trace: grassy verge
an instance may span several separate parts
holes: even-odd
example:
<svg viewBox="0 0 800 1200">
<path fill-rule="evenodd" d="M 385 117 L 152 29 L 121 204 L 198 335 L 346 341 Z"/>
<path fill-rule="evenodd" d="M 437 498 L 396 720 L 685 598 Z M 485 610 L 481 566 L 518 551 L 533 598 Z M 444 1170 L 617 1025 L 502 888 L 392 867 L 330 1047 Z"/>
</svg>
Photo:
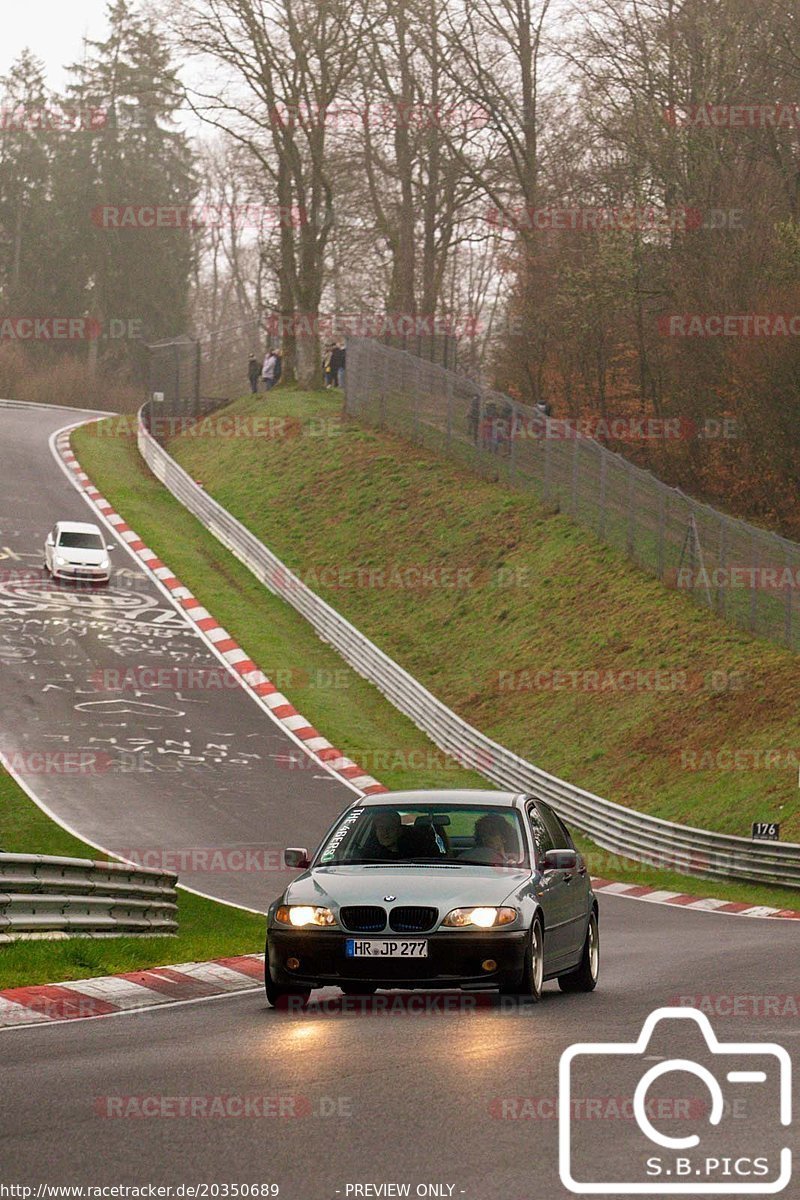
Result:
<svg viewBox="0 0 800 1200">
<path fill-rule="evenodd" d="M 174 937 L 93 939 L 79 938 L 66 941 L 29 941 L 0 944 L 0 989 L 91 977 L 186 961 L 200 961 L 237 954 L 263 951 L 263 918 L 180 890 L 179 895 L 179 934 Z M 99 860 L 102 855 L 59 827 L 29 799 L 9 775 L 0 770 L 0 847 L 9 853 L 37 853 Z"/>
<path fill-rule="evenodd" d="M 422 734 L 320 640 L 294 610 L 270 594 L 165 491 L 140 461 L 134 442 L 118 421 L 78 432 L 74 440 L 82 465 L 116 508 L 240 642 L 251 657 L 286 690 L 293 702 L 328 738 L 392 788 L 442 786 L 486 786 L 481 777 L 448 763 Z M 297 504 L 301 513 L 313 504 L 303 487 L 320 489 L 327 498 L 317 514 L 323 529 L 313 531 L 313 539 L 338 541 L 347 499 L 328 486 L 324 458 L 328 438 L 311 436 L 337 427 L 336 406 L 329 398 L 277 393 L 271 402 L 273 414 L 285 412 L 306 426 L 309 437 L 293 439 L 289 456 L 321 446 L 316 477 L 302 481 L 289 475 L 282 483 L 284 506 L 272 515 L 273 525 L 286 519 L 296 537 L 281 536 L 281 554 L 300 568 L 311 533 L 303 519 L 296 520 L 291 505 Z M 585 843 L 594 873 L 735 900 L 789 907 L 800 907 L 800 898 L 792 890 L 704 881 L 614 859 Z M 256 529 L 255 508 L 262 517 L 269 505 L 262 494 L 274 487 L 264 465 L 248 461 L 251 448 L 236 442 L 232 461 L 228 444 L 217 438 L 193 442 L 192 453 L 200 452 L 204 463 L 193 475 L 215 492 L 217 452 L 240 474 L 247 512 L 238 511 Z M 371 488 L 351 523 L 369 539 L 373 562 L 379 553 L 370 530 L 371 511 L 381 506 Z M 393 641 L 403 641 L 401 660 L 407 663 L 418 654 L 412 627 L 403 639 L 388 616 L 385 636 L 372 635 L 391 651 Z M 343 455 L 374 436 L 356 431 L 332 436 L 332 454 Z M 423 613 L 418 618 L 428 645 L 433 636 L 432 623 Z M 330 599 L 353 616 L 347 596 L 336 593 Z M 255 448 L 262 458 L 271 457 L 274 447 L 259 441 Z M 452 621 L 437 643 L 460 636 Z M 434 663 L 428 661 L 428 680 L 436 687 Z M 462 644 L 454 647 L 463 662 L 469 649 Z M 428 474 L 429 490 L 437 482 Z M 340 476 L 340 491 L 347 488 Z"/>
</svg>

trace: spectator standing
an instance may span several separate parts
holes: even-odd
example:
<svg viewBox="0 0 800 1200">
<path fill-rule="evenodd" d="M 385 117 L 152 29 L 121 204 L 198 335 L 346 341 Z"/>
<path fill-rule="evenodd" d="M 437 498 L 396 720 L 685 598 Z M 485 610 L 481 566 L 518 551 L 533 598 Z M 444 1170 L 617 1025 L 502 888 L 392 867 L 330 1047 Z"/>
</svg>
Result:
<svg viewBox="0 0 800 1200">
<path fill-rule="evenodd" d="M 322 363 L 323 379 L 325 388 L 330 389 L 333 385 L 333 379 L 331 365 L 331 359 L 334 346 L 332 343 L 326 346 L 323 356 Z"/>
<path fill-rule="evenodd" d="M 272 352 L 275 360 L 275 368 L 273 377 L 274 379 L 274 385 L 277 385 L 281 378 L 282 374 L 282 355 L 279 349 L 275 348 Z"/>
<path fill-rule="evenodd" d="M 265 390 L 269 392 L 276 383 L 275 374 L 277 363 L 275 352 L 270 350 L 264 360 L 262 376 L 265 384 Z"/>
<path fill-rule="evenodd" d="M 330 369 L 333 386 L 340 388 L 344 388 L 344 377 L 346 361 L 346 349 L 337 343 L 331 352 L 330 363 Z"/>
<path fill-rule="evenodd" d="M 254 353 L 251 352 L 248 364 L 248 376 L 252 394 L 258 393 L 258 385 L 261 374 L 261 366 L 259 360 Z"/>
</svg>

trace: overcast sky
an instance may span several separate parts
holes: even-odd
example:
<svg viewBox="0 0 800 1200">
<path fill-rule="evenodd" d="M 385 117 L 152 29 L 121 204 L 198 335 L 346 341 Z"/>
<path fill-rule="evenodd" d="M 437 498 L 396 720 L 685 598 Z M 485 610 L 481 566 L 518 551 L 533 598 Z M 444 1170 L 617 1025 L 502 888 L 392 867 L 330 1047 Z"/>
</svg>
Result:
<svg viewBox="0 0 800 1200">
<path fill-rule="evenodd" d="M 84 35 L 97 40 L 106 34 L 105 13 L 108 0 L 0 0 L 2 7 L 2 35 L 0 39 L 0 75 L 4 75 L 23 49 L 27 47 L 45 63 L 49 84 L 59 89 L 64 83 L 64 66 L 79 59 Z"/>
</svg>

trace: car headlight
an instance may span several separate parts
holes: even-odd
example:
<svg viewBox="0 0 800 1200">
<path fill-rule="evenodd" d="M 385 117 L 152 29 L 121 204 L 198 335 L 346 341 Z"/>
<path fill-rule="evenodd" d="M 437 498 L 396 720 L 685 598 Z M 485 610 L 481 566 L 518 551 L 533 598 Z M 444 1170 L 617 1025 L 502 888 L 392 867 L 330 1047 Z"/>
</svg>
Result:
<svg viewBox="0 0 800 1200">
<path fill-rule="evenodd" d="M 318 926 L 332 926 L 337 924 L 334 914 L 330 909 L 323 907 L 296 905 L 281 905 L 276 912 L 276 919 L 279 923 L 296 927 L 303 927 L 311 925 Z"/>
<path fill-rule="evenodd" d="M 474 927 L 486 929 L 511 923 L 516 919 L 518 914 L 516 909 L 511 907 L 475 907 L 473 908 L 458 908 L 451 911 L 444 919 L 442 925 L 450 927 Z"/>
<path fill-rule="evenodd" d="M 67 561 L 63 556 L 57 554 L 55 557 L 56 564 L 61 566 L 66 565 Z"/>
<path fill-rule="evenodd" d="M 110 560 L 107 558 L 101 561 L 100 565 L 100 569 L 104 571 L 110 569 Z"/>
</svg>

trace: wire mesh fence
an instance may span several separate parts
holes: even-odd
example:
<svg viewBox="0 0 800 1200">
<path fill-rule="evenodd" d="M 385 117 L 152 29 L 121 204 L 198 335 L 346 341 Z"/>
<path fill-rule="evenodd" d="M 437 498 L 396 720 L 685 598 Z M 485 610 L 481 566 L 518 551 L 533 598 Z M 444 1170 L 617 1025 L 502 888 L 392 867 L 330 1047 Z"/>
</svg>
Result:
<svg viewBox="0 0 800 1200">
<path fill-rule="evenodd" d="M 216 330 L 198 337 L 184 336 L 147 346 L 147 399 L 155 398 L 154 419 L 163 422 L 165 433 L 176 432 L 189 421 L 194 421 L 249 390 L 248 363 L 251 353 L 261 362 L 264 353 L 265 333 L 263 320 L 254 320 Z"/>
<path fill-rule="evenodd" d="M 532 489 L 671 587 L 679 589 L 723 617 L 764 638 L 800 651 L 800 545 L 728 516 L 667 485 L 566 422 L 556 420 L 443 367 L 365 338 L 347 339 L 346 408 L 349 415 L 365 423 L 393 431 L 463 463 L 483 475 L 517 487 Z"/>
</svg>

